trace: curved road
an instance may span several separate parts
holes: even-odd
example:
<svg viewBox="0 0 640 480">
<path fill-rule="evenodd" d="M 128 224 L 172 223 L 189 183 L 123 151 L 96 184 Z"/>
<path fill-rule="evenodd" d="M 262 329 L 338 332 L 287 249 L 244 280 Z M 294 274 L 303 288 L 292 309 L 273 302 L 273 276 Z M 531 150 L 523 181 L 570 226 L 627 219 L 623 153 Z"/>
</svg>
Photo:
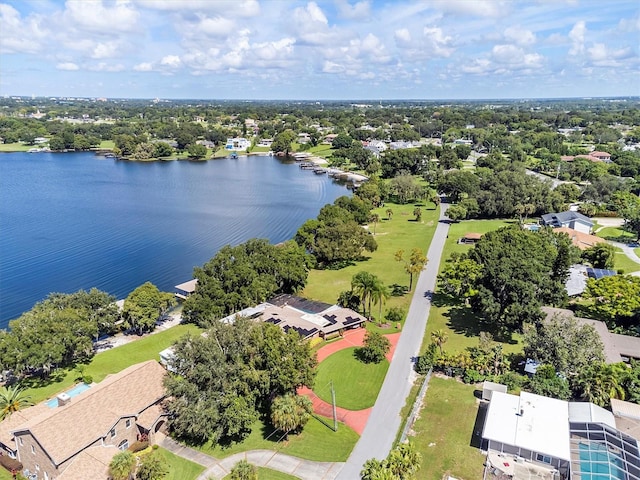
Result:
<svg viewBox="0 0 640 480">
<path fill-rule="evenodd" d="M 428 262 L 419 277 L 404 327 L 382 387 L 363 433 L 347 461 L 336 478 L 340 480 L 352 480 L 360 478 L 360 472 L 365 461 L 371 458 L 384 459 L 390 451 L 401 423 L 400 412 L 404 405 L 413 383 L 414 376 L 413 365 L 414 359 L 419 353 L 427 323 L 432 295 L 434 291 L 442 253 L 449 229 L 449 224 L 445 214 L 448 204 L 442 202 L 439 222 L 427 254 Z"/>
</svg>

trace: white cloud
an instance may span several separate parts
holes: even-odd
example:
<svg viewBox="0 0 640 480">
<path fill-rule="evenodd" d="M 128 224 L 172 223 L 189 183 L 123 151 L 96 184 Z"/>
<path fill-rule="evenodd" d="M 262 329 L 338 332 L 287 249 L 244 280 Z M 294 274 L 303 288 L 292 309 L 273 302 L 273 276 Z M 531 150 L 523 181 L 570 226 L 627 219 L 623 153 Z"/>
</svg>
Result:
<svg viewBox="0 0 640 480">
<path fill-rule="evenodd" d="M 544 58 L 542 55 L 535 53 L 525 53 L 522 48 L 514 45 L 495 45 L 492 50 L 491 55 L 495 62 L 507 65 L 512 68 L 537 68 L 541 66 Z"/>
<path fill-rule="evenodd" d="M 288 57 L 294 52 L 295 38 L 284 38 L 277 41 L 260 43 L 253 45 L 253 52 L 256 56 L 258 58 L 262 60 L 268 60 L 273 61 L 284 57 Z"/>
<path fill-rule="evenodd" d="M 587 49 L 587 54 L 588 58 L 595 66 L 606 67 L 617 67 L 621 66 L 623 60 L 631 59 L 634 55 L 632 50 L 630 48 L 614 49 L 616 50 L 609 49 L 602 43 L 595 43 L 593 46 Z"/>
<path fill-rule="evenodd" d="M 438 27 L 426 27 L 422 30 L 425 37 L 423 47 L 426 51 L 432 53 L 436 56 L 441 57 L 449 57 L 455 50 L 452 46 L 452 42 L 453 40 L 451 36 L 444 35 L 442 29 Z"/>
<path fill-rule="evenodd" d="M 371 14 L 370 9 L 371 5 L 369 0 L 365 0 L 359 1 L 352 5 L 346 0 L 336 0 L 336 4 L 339 14 L 343 18 L 348 19 L 363 20 L 369 18 L 370 14 Z"/>
<path fill-rule="evenodd" d="M 253 17 L 261 14 L 261 9 L 258 0 L 159 0 L 136 0 L 137 5 L 150 9 L 164 11 L 170 11 L 182 13 L 195 12 L 215 12 L 228 14 L 230 11 L 234 16 L 245 17 Z"/>
<path fill-rule="evenodd" d="M 586 31 L 586 25 L 584 21 L 578 21 L 573 27 L 569 34 L 569 38 L 572 43 L 571 49 L 569 51 L 569 55 L 579 55 L 584 53 L 585 46 L 584 46 Z"/>
<path fill-rule="evenodd" d="M 35 53 L 41 50 L 46 34 L 40 27 L 39 17 L 36 15 L 29 18 L 23 19 L 18 11 L 10 5 L 6 4 L 0 4 L 0 24 L 2 27 L 2 34 L 0 38 L 0 53 Z"/>
<path fill-rule="evenodd" d="M 510 10 L 511 3 L 504 0 L 432 0 L 432 6 L 446 13 L 464 16 L 493 17 L 505 16 Z"/>
<path fill-rule="evenodd" d="M 99 43 L 94 47 L 92 52 L 91 57 L 97 59 L 109 58 L 117 56 L 119 47 L 118 43 L 114 41 L 107 41 L 109 42 Z"/>
<path fill-rule="evenodd" d="M 534 33 L 527 29 L 520 27 L 512 26 L 505 29 L 504 34 L 504 38 L 509 42 L 514 43 L 518 45 L 527 46 L 534 44 L 536 41 L 536 37 Z"/>
<path fill-rule="evenodd" d="M 179 68 L 182 64 L 182 62 L 179 56 L 175 55 L 168 55 L 164 57 L 160 60 L 160 65 L 171 68 Z"/>
<path fill-rule="evenodd" d="M 124 32 L 131 32 L 138 28 L 139 13 L 128 0 L 117 0 L 113 6 L 105 6 L 102 0 L 95 0 L 91 1 L 81 0 L 66 0 L 64 15 L 68 23 L 76 28 L 97 33 L 111 33 L 115 31 Z"/>
<path fill-rule="evenodd" d="M 59 70 L 71 71 L 75 71 L 79 70 L 79 66 L 76 64 L 72 62 L 63 62 L 57 64 L 56 67 Z"/>
<path fill-rule="evenodd" d="M 481 75 L 489 73 L 492 69 L 491 62 L 487 59 L 481 59 L 475 59 L 470 62 L 464 63 L 459 67 L 463 73 L 476 74 Z"/>
<path fill-rule="evenodd" d="M 322 70 L 322 72 L 327 73 L 335 74 L 344 72 L 345 70 L 344 66 L 334 62 L 328 60 L 323 63 Z"/>
<path fill-rule="evenodd" d="M 125 70 L 125 66 L 121 63 L 115 64 L 110 64 L 105 62 L 101 62 L 97 64 L 90 66 L 89 70 L 95 71 L 114 72 L 119 72 Z"/>
<path fill-rule="evenodd" d="M 153 70 L 153 66 L 152 63 L 148 62 L 143 62 L 134 66 L 133 68 L 135 71 L 148 72 Z"/>
<path fill-rule="evenodd" d="M 408 29 L 403 28 L 395 31 L 394 34 L 394 38 L 397 46 L 401 48 L 411 47 L 412 38 L 410 33 Z"/>
</svg>

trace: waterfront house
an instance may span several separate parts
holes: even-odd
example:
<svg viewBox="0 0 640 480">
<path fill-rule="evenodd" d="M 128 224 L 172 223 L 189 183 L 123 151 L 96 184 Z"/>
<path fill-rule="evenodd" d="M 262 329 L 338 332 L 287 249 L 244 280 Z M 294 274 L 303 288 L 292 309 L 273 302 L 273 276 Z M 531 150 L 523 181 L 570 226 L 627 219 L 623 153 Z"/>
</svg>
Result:
<svg viewBox="0 0 640 480">
<path fill-rule="evenodd" d="M 189 296 L 195 292 L 197 285 L 198 279 L 193 279 L 175 286 L 174 288 L 176 289 L 175 296 L 180 300 L 186 300 Z"/>
<path fill-rule="evenodd" d="M 166 417 L 162 404 L 165 397 L 164 380 L 166 370 L 157 361 L 148 361 L 131 366 L 117 374 L 111 375 L 72 398 L 68 395 L 62 394 L 51 404 L 44 403 L 25 409 L 8 424 L 0 423 L 0 437 L 5 451 L 19 460 L 24 465 L 24 472 L 30 480 L 66 480 L 105 479 L 109 463 L 114 454 L 127 448 L 140 438 L 147 438 L 152 443 L 157 432 L 164 428 Z"/>
<path fill-rule="evenodd" d="M 225 147 L 226 150 L 239 151 L 243 151 L 248 149 L 251 145 L 251 141 L 245 138 L 239 137 L 234 138 L 228 138 Z"/>
<path fill-rule="evenodd" d="M 561 227 L 566 227 L 581 232 L 589 234 L 594 225 L 594 222 L 584 215 L 573 211 L 565 211 L 567 212 L 553 213 L 542 215 L 542 225 L 549 226 L 556 228 Z"/>
</svg>

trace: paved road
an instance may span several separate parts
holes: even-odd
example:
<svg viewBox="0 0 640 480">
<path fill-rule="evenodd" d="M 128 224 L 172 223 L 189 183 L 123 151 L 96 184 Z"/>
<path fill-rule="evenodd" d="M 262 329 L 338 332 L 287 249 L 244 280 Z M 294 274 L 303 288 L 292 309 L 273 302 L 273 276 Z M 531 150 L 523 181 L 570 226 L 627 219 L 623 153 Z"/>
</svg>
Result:
<svg viewBox="0 0 640 480">
<path fill-rule="evenodd" d="M 386 458 L 392 446 L 401 423 L 400 412 L 404 405 L 414 380 L 413 362 L 420 349 L 426 326 L 429 313 L 431 296 L 434 290 L 441 257 L 449 229 L 444 213 L 449 205 L 443 202 L 441 206 L 441 217 L 427 254 L 428 264 L 419 277 L 406 321 L 392 361 L 381 390 L 362 435 L 344 466 L 337 476 L 337 480 L 352 480 L 360 478 L 359 474 L 366 460 L 373 457 L 380 459 Z"/>
<path fill-rule="evenodd" d="M 621 249 L 626 256 L 633 261 L 639 264 L 640 264 L 640 257 L 638 257 L 635 253 L 634 249 L 623 243 L 612 241 L 608 241 L 606 242 L 610 244 Z"/>
</svg>

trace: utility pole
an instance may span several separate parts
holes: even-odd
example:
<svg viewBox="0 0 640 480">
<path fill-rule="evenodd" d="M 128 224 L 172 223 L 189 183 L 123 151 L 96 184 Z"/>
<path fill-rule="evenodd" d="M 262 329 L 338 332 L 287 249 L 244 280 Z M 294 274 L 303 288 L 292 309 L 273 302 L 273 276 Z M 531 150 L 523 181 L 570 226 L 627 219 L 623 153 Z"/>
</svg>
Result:
<svg viewBox="0 0 640 480">
<path fill-rule="evenodd" d="M 333 410 L 334 430 L 336 433 L 338 429 L 337 414 L 336 404 L 335 395 L 335 391 L 333 386 L 333 382 L 331 381 L 330 385 L 331 385 L 332 404 Z"/>
</svg>

